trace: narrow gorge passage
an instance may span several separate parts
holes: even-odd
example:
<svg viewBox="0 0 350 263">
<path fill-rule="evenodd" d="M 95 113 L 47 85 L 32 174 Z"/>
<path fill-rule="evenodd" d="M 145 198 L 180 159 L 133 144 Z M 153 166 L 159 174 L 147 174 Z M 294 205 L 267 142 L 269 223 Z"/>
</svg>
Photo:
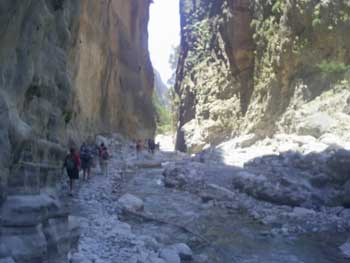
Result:
<svg viewBox="0 0 350 263">
<path fill-rule="evenodd" d="M 350 0 L 70 0 L 0 0 L 0 263 L 266 263 L 350 263 Z M 72 197 L 68 195 L 66 174 L 62 173 L 62 162 L 66 163 L 68 151 L 78 150 L 85 142 L 90 148 L 90 158 L 98 156 L 103 141 L 112 154 L 108 176 L 102 177 L 97 166 L 89 183 L 78 179 L 78 187 Z M 165 48 L 157 45 L 152 49 L 149 40 L 161 45 L 173 38 L 177 41 L 169 58 L 162 58 L 166 74 L 150 56 L 161 57 Z M 156 23 L 159 35 L 151 35 L 152 8 L 161 3 L 168 8 Z M 137 158 L 135 151 L 136 141 L 139 149 L 160 138 L 160 151 L 153 156 L 145 151 Z M 79 174 L 79 157 L 76 153 L 73 165 L 75 175 Z M 173 32 L 167 24 L 175 16 L 177 29 Z"/>
<path fill-rule="evenodd" d="M 130 262 L 194 262 L 198 263 L 243 262 L 251 263 L 286 262 L 299 263 L 306 262 L 315 263 L 348 262 L 341 254 L 338 248 L 346 238 L 347 234 L 335 234 L 333 226 L 343 224 L 349 229 L 349 222 L 329 222 L 330 226 L 317 224 L 311 227 L 325 227 L 324 232 L 308 232 L 306 220 L 311 215 L 289 210 L 290 218 L 272 224 L 260 223 L 252 216 L 252 212 L 261 213 L 259 206 L 265 205 L 270 217 L 281 208 L 260 202 L 232 189 L 228 183 L 236 174 L 248 171 L 237 167 L 199 163 L 186 155 L 174 152 L 158 152 L 154 155 L 145 152 L 138 158 L 129 143 L 111 140 L 109 145 L 114 148 L 108 176 L 104 178 L 96 168 L 92 179 L 86 183 L 82 183 L 78 193 L 69 202 L 72 214 L 79 217 L 81 228 L 81 236 L 77 250 L 71 255 L 71 262 L 97 263 Z M 253 153 L 255 148 L 248 148 L 247 151 Z M 243 155 L 235 158 L 245 159 Z M 184 169 L 189 173 L 183 175 Z M 278 224 L 284 225 L 280 230 Z M 321 212 L 317 217 L 324 216 Z M 302 219 L 299 223 L 292 222 Z"/>
</svg>

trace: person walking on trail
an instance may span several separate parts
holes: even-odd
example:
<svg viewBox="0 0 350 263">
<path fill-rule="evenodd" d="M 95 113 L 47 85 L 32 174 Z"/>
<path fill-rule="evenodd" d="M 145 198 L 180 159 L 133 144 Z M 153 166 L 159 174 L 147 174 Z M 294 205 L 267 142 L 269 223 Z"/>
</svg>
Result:
<svg viewBox="0 0 350 263">
<path fill-rule="evenodd" d="M 92 157 L 92 152 L 89 148 L 85 142 L 81 145 L 80 151 L 81 167 L 83 171 L 83 180 L 88 180 L 90 177 L 92 163 L 93 159 L 92 161 L 93 155 Z"/>
<path fill-rule="evenodd" d="M 91 166 L 92 168 L 96 168 L 97 165 L 99 161 L 99 146 L 97 144 L 93 144 L 91 145 L 90 146 L 90 152 L 92 157 Z"/>
<path fill-rule="evenodd" d="M 109 154 L 107 148 L 104 144 L 105 143 L 101 143 L 100 147 L 99 148 L 99 156 L 100 166 L 102 174 L 103 175 L 107 176 L 108 172 L 108 164 Z"/>
<path fill-rule="evenodd" d="M 149 140 L 148 138 L 148 151 L 153 154 L 154 154 L 155 150 L 155 145 L 156 147 L 155 142 L 154 140 L 150 138 Z"/>
<path fill-rule="evenodd" d="M 66 156 L 64 161 L 63 168 L 66 168 L 66 171 L 69 178 L 70 196 L 74 195 L 73 194 L 73 181 L 79 179 L 80 161 L 79 155 L 76 152 L 75 148 L 71 147 L 73 148 L 70 148 L 70 153 Z"/>
<path fill-rule="evenodd" d="M 139 157 L 142 151 L 142 142 L 139 138 L 136 142 L 136 154 L 138 160 L 139 158 Z"/>
</svg>

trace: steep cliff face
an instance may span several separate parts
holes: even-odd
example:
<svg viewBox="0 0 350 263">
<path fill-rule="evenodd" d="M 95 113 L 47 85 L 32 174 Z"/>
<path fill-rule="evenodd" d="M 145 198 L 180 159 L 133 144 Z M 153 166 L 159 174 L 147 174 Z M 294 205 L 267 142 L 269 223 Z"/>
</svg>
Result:
<svg viewBox="0 0 350 263">
<path fill-rule="evenodd" d="M 0 258 L 11 257 L 17 262 L 65 262 L 70 240 L 68 216 L 58 201 L 54 188 L 60 176 L 60 165 L 68 144 L 81 141 L 98 133 L 120 132 L 130 137 L 149 136 L 154 133 L 155 127 L 152 102 L 153 82 L 153 70 L 148 56 L 147 39 L 147 29 L 149 0 L 128 1 L 120 0 L 80 0 L 76 1 L 58 0 L 2 0 L 0 4 L 0 179 L 0 228 Z"/>
<path fill-rule="evenodd" d="M 135 138 L 150 136 L 155 130 L 154 114 L 152 104 L 153 82 L 153 70 L 148 53 L 148 40 L 147 29 L 149 14 L 149 7 L 150 1 L 146 0 L 130 1 L 115 0 L 111 1 L 81 1 L 80 17 L 76 50 L 72 56 L 76 74 L 74 81 L 76 92 L 72 112 L 77 113 L 77 123 L 73 118 L 72 128 L 80 127 L 91 132 L 116 131 Z"/>
<path fill-rule="evenodd" d="M 211 1 L 207 0 L 193 1 L 181 0 L 182 36 L 181 51 L 177 76 L 176 88 L 181 101 L 179 113 L 180 117 L 177 138 L 177 148 L 184 151 L 195 152 L 210 144 L 215 144 L 233 136 L 252 132 L 260 136 L 268 136 L 278 131 L 304 133 L 308 133 L 301 123 L 305 120 L 300 106 L 308 103 L 329 90 L 349 89 L 346 75 L 349 69 L 349 40 L 348 27 L 350 23 L 350 5 L 345 1 L 298 1 L 252 1 L 229 0 Z M 319 129 L 319 124 L 324 116 L 313 116 L 318 110 L 309 110 L 310 114 L 311 130 Z M 324 132 L 335 130 L 335 126 L 340 125 L 339 120 L 329 121 L 329 127 Z M 334 112 L 341 113 L 345 107 L 343 102 Z M 334 118 L 331 113 L 327 112 L 327 121 Z"/>
</svg>

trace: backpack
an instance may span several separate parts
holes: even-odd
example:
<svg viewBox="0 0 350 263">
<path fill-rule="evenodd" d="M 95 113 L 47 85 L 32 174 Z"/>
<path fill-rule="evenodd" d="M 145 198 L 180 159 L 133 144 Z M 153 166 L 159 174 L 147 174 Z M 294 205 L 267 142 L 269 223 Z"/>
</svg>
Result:
<svg viewBox="0 0 350 263">
<path fill-rule="evenodd" d="M 91 156 L 88 149 L 84 148 L 83 148 L 80 153 L 80 158 L 85 160 L 89 160 L 91 157 Z"/>
<path fill-rule="evenodd" d="M 102 152 L 101 156 L 103 160 L 108 160 L 109 157 L 108 153 L 106 149 L 103 149 Z"/>
<path fill-rule="evenodd" d="M 66 160 L 66 163 L 65 163 L 67 170 L 73 171 L 72 170 L 76 169 L 76 163 L 74 157 L 75 156 L 69 155 Z"/>
</svg>

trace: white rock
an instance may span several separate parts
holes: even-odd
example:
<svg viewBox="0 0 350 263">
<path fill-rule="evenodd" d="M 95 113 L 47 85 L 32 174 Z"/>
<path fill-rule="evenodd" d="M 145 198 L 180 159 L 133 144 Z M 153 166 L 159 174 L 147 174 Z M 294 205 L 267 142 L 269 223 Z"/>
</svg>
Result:
<svg viewBox="0 0 350 263">
<path fill-rule="evenodd" d="M 122 208 L 128 211 L 142 211 L 144 207 L 144 205 L 143 201 L 139 198 L 133 195 L 127 193 L 121 197 L 120 197 L 118 201 Z"/>
<path fill-rule="evenodd" d="M 343 143 L 340 138 L 336 135 L 328 133 L 325 134 L 320 137 L 320 141 L 323 143 L 327 144 L 328 145 L 335 145 L 342 146 Z"/>
<path fill-rule="evenodd" d="M 289 214 L 296 217 L 302 217 L 315 214 L 315 211 L 313 210 L 301 207 L 295 207 L 291 213 Z"/>
<path fill-rule="evenodd" d="M 285 135 L 287 136 L 294 142 L 300 145 L 300 146 L 311 143 L 315 143 L 316 142 L 316 138 L 310 135 L 301 136 L 303 135 L 297 135 L 293 134 L 295 135 Z"/>
<path fill-rule="evenodd" d="M 344 256 L 344 257 L 349 258 L 350 258 L 350 241 L 348 241 L 346 242 L 338 248 L 340 249 Z"/>
<path fill-rule="evenodd" d="M 170 263 L 181 263 L 181 261 L 180 257 L 175 249 L 165 248 L 161 250 L 159 254 L 159 257 L 165 260 L 165 262 Z"/>
<path fill-rule="evenodd" d="M 142 235 L 144 236 L 139 236 L 140 240 L 142 240 L 147 248 L 151 248 L 153 250 L 157 250 L 159 247 L 160 246 L 156 239 L 150 236 L 148 236 Z"/>
<path fill-rule="evenodd" d="M 318 153 L 320 153 L 326 150 L 329 146 L 326 144 L 319 142 L 314 142 L 316 143 L 311 143 L 303 146 L 302 149 L 303 154 Z"/>
<path fill-rule="evenodd" d="M 173 245 L 170 247 L 176 251 L 177 251 L 178 255 L 179 255 L 181 260 L 191 260 L 193 257 L 193 253 L 190 247 L 187 245 L 183 243 L 179 243 L 174 245 Z"/>
</svg>

